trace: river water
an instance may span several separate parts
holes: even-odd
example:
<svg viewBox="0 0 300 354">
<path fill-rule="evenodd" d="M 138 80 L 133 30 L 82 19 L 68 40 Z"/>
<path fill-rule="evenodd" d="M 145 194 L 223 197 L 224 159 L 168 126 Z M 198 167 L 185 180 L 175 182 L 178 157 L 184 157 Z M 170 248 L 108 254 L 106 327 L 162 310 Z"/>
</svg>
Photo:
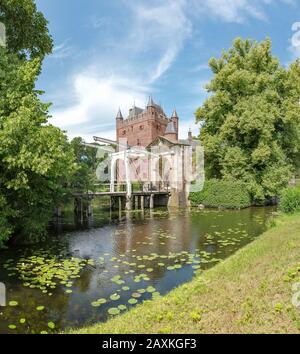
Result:
<svg viewBox="0 0 300 354">
<path fill-rule="evenodd" d="M 150 300 L 165 294 L 179 285 L 192 279 L 197 272 L 213 266 L 253 240 L 266 230 L 266 223 L 272 212 L 273 208 L 249 208 L 241 211 L 184 209 L 171 211 L 166 209 L 145 210 L 119 214 L 100 208 L 95 208 L 93 217 L 84 224 L 75 223 L 70 212 L 56 227 L 56 231 L 51 231 L 45 241 L 33 246 L 15 246 L 0 252 L 0 281 L 6 285 L 6 307 L 0 307 L 0 333 L 53 333 L 69 328 L 79 327 L 108 319 L 131 308 L 145 300 Z"/>
</svg>

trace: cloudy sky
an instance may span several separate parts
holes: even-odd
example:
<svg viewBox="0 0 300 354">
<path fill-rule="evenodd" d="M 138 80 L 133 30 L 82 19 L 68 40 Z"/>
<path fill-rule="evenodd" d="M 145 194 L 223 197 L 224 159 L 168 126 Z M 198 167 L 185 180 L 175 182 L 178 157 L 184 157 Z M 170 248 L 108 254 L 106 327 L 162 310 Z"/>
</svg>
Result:
<svg viewBox="0 0 300 354">
<path fill-rule="evenodd" d="M 37 87 L 46 91 L 44 100 L 53 102 L 51 110 L 52 118 L 51 122 L 67 131 L 70 137 L 81 136 L 88 140 L 95 135 L 115 138 L 115 116 L 120 105 L 124 117 L 134 102 L 139 106 L 144 107 L 150 94 L 163 106 L 167 115 L 171 115 L 175 106 L 181 119 L 181 137 L 185 137 L 190 126 L 196 135 L 200 129 L 194 123 L 194 112 L 206 98 L 207 94 L 203 87 L 212 75 L 207 64 L 212 55 L 218 57 L 223 49 L 229 48 L 234 38 L 239 37 L 261 40 L 270 37 L 273 42 L 273 53 L 279 57 L 283 65 L 287 65 L 300 54 L 300 34 L 297 38 L 297 31 L 300 27 L 300 0 L 294 0 L 47 0 L 36 0 L 37 6 L 45 15 L 49 21 L 49 26 L 55 45 L 53 54 L 46 59 Z"/>
</svg>

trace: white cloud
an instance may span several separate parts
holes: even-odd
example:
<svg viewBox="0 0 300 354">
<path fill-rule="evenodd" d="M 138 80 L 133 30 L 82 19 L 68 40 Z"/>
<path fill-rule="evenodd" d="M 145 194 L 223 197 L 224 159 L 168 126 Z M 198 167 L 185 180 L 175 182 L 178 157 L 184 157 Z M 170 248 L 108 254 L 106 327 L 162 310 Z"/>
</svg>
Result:
<svg viewBox="0 0 300 354">
<path fill-rule="evenodd" d="M 190 9 L 192 10 L 190 14 L 194 14 L 198 15 L 200 13 L 204 14 L 213 18 L 219 19 L 226 22 L 239 23 L 243 23 L 250 17 L 263 21 L 266 21 L 268 18 L 266 9 L 266 5 L 271 5 L 277 3 L 283 3 L 289 5 L 294 5 L 296 0 L 199 0 L 191 0 L 193 5 Z"/>
<path fill-rule="evenodd" d="M 59 59 L 65 58 L 71 55 L 73 51 L 72 47 L 70 46 L 68 46 L 69 39 L 58 45 L 54 46 L 53 50 L 53 54 L 51 56 L 52 58 Z"/>
<path fill-rule="evenodd" d="M 146 87 L 140 87 L 132 81 L 119 77 L 103 77 L 97 76 L 93 71 L 76 74 L 73 79 L 71 89 L 75 98 L 76 103 L 68 107 L 54 110 L 52 113 L 53 118 L 49 121 L 53 124 L 61 127 L 61 128 L 70 132 L 70 136 L 79 135 L 86 135 L 91 136 L 96 135 L 92 132 L 97 132 L 113 130 L 115 126 L 115 117 L 119 107 L 122 107 L 124 117 L 126 116 L 129 109 L 135 101 L 137 105 L 144 106 L 147 100 Z"/>
<path fill-rule="evenodd" d="M 111 25 L 111 20 L 105 17 L 98 17 L 94 15 L 90 17 L 90 24 L 92 28 L 96 29 L 105 28 Z"/>
<path fill-rule="evenodd" d="M 275 0 L 161 0 L 152 0 L 150 5 L 149 0 L 131 1 L 125 1 L 121 2 L 129 12 L 126 16 L 127 25 L 121 35 L 114 37 L 113 31 L 110 32 L 108 48 L 104 47 L 88 62 L 80 64 L 87 68 L 84 72 L 79 68 L 72 68 L 77 73 L 72 77 L 66 79 L 64 90 L 65 96 L 72 97 L 72 103 L 66 99 L 68 103 L 58 108 L 54 106 L 52 113 L 53 117 L 51 122 L 67 130 L 70 137 L 77 135 L 88 137 L 95 135 L 104 135 L 114 138 L 115 116 L 120 105 L 124 116 L 126 116 L 129 108 L 135 99 L 136 104 L 143 107 L 149 94 L 154 92 L 155 85 L 168 71 L 174 63 L 178 55 L 183 49 L 187 40 L 191 37 L 193 30 L 193 21 L 201 21 L 203 16 L 214 18 L 227 22 L 242 23 L 249 17 L 261 20 L 266 20 L 265 6 L 274 2 Z M 71 54 L 71 48 L 66 41 L 55 47 L 53 58 L 63 58 Z M 96 29 L 106 27 L 111 23 L 107 18 L 93 16 L 90 24 Z M 189 125 L 198 130 L 193 122 L 182 121 L 181 126 L 183 138 L 187 133 Z M 202 65 L 187 70 L 198 71 L 205 70 L 208 66 Z M 204 93 L 198 85 L 197 92 Z M 104 48 L 111 57 L 106 57 Z M 291 0 L 280 0 L 286 2 Z"/>
<path fill-rule="evenodd" d="M 179 128 L 179 138 L 182 139 L 187 139 L 189 130 L 191 130 L 194 137 L 195 136 L 199 136 L 200 130 L 199 124 L 197 125 L 195 124 L 195 120 L 193 117 L 193 119 L 182 121 L 180 121 Z"/>
<path fill-rule="evenodd" d="M 154 63 L 150 66 L 148 83 L 153 83 L 159 79 L 172 65 L 178 54 L 183 47 L 186 40 L 192 34 L 192 24 L 187 15 L 188 0 L 160 0 L 150 6 L 148 1 L 129 3 L 131 7 L 133 21 L 130 32 L 128 42 L 132 44 L 131 50 L 153 56 L 154 52 Z"/>
<path fill-rule="evenodd" d="M 290 61 L 291 62 L 287 63 L 288 64 L 293 61 L 295 61 L 295 60 L 300 58 L 300 46 L 295 46 L 291 45 L 288 47 L 288 51 L 290 52 L 291 59 L 290 57 Z"/>
<path fill-rule="evenodd" d="M 194 73 L 203 71 L 210 70 L 210 68 L 208 64 L 209 63 L 203 63 L 201 64 L 196 66 L 190 69 L 190 72 L 194 72 Z"/>
</svg>

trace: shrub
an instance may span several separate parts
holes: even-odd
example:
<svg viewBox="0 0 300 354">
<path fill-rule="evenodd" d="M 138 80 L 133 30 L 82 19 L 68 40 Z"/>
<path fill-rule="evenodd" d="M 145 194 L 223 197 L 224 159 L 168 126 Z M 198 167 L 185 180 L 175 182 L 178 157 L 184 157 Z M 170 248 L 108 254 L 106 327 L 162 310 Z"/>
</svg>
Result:
<svg viewBox="0 0 300 354">
<path fill-rule="evenodd" d="M 7 207 L 6 201 L 5 201 L 4 197 L 0 195 L 0 211 L 1 209 L 0 218 L 0 248 L 4 246 L 5 241 L 7 241 L 12 232 L 12 229 L 10 225 L 8 220 L 10 215 L 11 215 L 10 211 Z"/>
<path fill-rule="evenodd" d="M 251 206 L 252 202 L 249 194 L 244 183 L 234 180 L 222 180 L 212 179 L 205 182 L 203 190 L 200 192 L 192 192 L 190 195 L 190 200 L 192 205 L 195 206 L 202 204 L 208 207 L 240 208 L 243 208 Z"/>
<path fill-rule="evenodd" d="M 300 211 L 300 187 L 298 186 L 296 187 L 290 187 L 283 190 L 280 197 L 280 210 L 281 210 L 286 213 L 293 213 L 299 211 Z"/>
</svg>

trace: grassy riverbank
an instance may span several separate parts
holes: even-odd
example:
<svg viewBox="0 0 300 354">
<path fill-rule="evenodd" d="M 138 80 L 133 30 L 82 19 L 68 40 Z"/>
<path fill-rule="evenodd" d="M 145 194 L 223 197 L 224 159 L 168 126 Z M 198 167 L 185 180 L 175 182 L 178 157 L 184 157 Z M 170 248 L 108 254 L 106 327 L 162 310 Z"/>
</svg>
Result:
<svg viewBox="0 0 300 354">
<path fill-rule="evenodd" d="M 276 220 L 276 225 L 262 235 L 258 239 L 215 267 L 198 275 L 194 280 L 174 290 L 166 296 L 150 302 L 146 302 L 121 316 L 112 319 L 104 324 L 99 324 L 70 332 L 73 333 L 300 333 L 300 309 L 292 306 L 292 285 L 300 275 L 300 252 L 300 214 L 291 216 L 283 216 Z"/>
</svg>

